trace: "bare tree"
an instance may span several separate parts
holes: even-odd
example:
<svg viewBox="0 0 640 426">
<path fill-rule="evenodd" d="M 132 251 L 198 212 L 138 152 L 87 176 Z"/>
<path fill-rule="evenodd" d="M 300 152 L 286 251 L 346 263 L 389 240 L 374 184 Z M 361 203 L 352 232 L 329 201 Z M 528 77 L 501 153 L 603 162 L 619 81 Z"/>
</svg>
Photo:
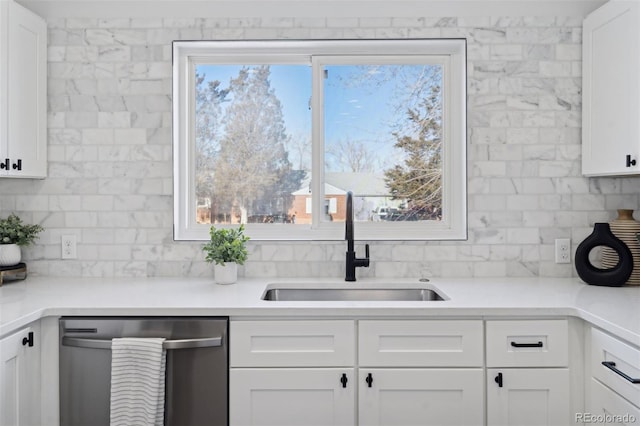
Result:
<svg viewBox="0 0 640 426">
<path fill-rule="evenodd" d="M 205 74 L 196 74 L 195 95 L 196 99 L 195 126 L 195 193 L 197 198 L 207 200 L 212 209 L 210 213 L 213 218 L 215 214 L 216 201 L 218 197 L 213 184 L 217 154 L 220 148 L 219 141 L 221 130 L 222 111 L 221 106 L 228 94 L 228 90 L 221 89 L 219 80 L 207 81 Z"/>
<path fill-rule="evenodd" d="M 237 77 L 231 80 L 229 89 L 232 99 L 226 110 L 224 122 L 225 126 L 225 133 L 221 139 L 220 154 L 218 158 L 214 180 L 217 191 L 226 193 L 241 214 L 240 222 L 246 222 L 249 214 L 274 208 L 274 203 L 282 208 L 289 207 L 284 205 L 291 202 L 291 193 L 294 189 L 277 189 L 284 185 L 290 185 L 289 179 L 291 167 L 285 147 L 289 140 L 285 128 L 282 107 L 270 83 L 270 66 L 242 67 Z M 290 197 L 286 200 L 281 200 L 285 196 Z"/>
<path fill-rule="evenodd" d="M 327 157 L 328 169 L 338 171 L 365 172 L 373 172 L 375 169 L 376 153 L 368 148 L 364 141 L 357 141 L 350 139 L 342 139 L 331 146 L 326 153 Z"/>
</svg>

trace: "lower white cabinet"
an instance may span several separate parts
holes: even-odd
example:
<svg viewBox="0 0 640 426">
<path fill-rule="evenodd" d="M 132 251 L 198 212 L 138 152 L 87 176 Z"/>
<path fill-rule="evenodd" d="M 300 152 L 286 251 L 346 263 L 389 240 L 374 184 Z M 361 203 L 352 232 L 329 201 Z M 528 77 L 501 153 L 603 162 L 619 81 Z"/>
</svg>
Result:
<svg viewBox="0 0 640 426">
<path fill-rule="evenodd" d="M 297 426 L 362 425 L 432 425 L 436 426 L 484 425 L 483 329 L 481 320 L 448 321 L 444 320 L 335 320 L 275 321 L 232 321 L 230 325 L 230 426 L 293 425 Z"/>
<path fill-rule="evenodd" d="M 565 368 L 507 368 L 501 369 L 493 368 L 487 370 L 487 423 L 491 426 L 503 425 L 508 426 L 518 425 L 553 426 L 570 424 L 569 402 L 569 370 Z"/>
<path fill-rule="evenodd" d="M 618 394 L 597 380 L 592 378 L 590 384 L 591 398 L 589 412 L 580 414 L 581 418 L 579 420 L 585 423 L 596 423 L 608 425 L 636 425 L 640 420 L 640 408 Z"/>
<path fill-rule="evenodd" d="M 587 364 L 587 409 L 588 415 L 593 416 L 593 423 L 624 425 L 638 424 L 640 420 L 640 348 L 616 338 L 596 328 L 591 327 L 588 340 L 586 345 L 590 358 Z"/>
<path fill-rule="evenodd" d="M 353 369 L 335 368 L 232 368 L 230 372 L 230 424 L 241 426 L 308 426 L 355 425 L 355 382 Z"/>
<path fill-rule="evenodd" d="M 486 320 L 487 412 L 487 425 L 492 426 L 552 426 L 567 425 L 572 423 L 569 360 L 569 325 L 566 319 L 551 320 Z"/>
<path fill-rule="evenodd" d="M 35 322 L 19 331 L 0 340 L 0 426 L 17 426 L 40 425 L 40 378 L 40 323 Z"/>
<path fill-rule="evenodd" d="M 445 368 L 423 369 L 401 369 L 397 368 L 383 369 L 366 369 L 360 368 L 358 381 L 359 397 L 358 411 L 359 415 L 359 426 L 377 426 L 400 425 L 445 426 L 482 425 L 484 416 L 483 388 L 484 374 L 482 368 L 464 369 Z"/>
</svg>

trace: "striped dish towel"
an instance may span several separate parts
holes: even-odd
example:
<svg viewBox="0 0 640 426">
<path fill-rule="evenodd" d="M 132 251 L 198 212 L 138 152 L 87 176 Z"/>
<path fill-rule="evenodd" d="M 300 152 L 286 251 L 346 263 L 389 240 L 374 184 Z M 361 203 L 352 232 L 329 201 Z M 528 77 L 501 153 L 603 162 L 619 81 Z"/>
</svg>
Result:
<svg viewBox="0 0 640 426">
<path fill-rule="evenodd" d="M 163 347 L 164 338 L 113 338 L 112 347 L 110 422 L 110 426 L 162 426 L 164 421 L 166 351 Z"/>
</svg>

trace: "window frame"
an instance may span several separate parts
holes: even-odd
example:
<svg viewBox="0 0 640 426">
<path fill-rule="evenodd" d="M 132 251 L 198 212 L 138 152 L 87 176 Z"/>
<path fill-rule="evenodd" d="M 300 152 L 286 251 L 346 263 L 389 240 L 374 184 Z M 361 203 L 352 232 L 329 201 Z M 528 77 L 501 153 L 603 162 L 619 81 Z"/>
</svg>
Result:
<svg viewBox="0 0 640 426">
<path fill-rule="evenodd" d="M 174 205 L 174 240 L 208 240 L 210 224 L 196 224 L 196 208 L 194 174 L 192 170 L 195 163 L 195 120 L 193 112 L 195 108 L 195 64 L 307 64 L 312 66 L 312 80 L 321 79 L 321 63 L 337 64 L 326 60 L 340 58 L 341 63 L 354 63 L 358 57 L 377 58 L 411 56 L 435 59 L 443 64 L 443 196 L 443 219 L 439 221 L 399 222 L 356 222 L 356 238 L 365 240 L 467 240 L 466 147 L 466 39 L 410 39 L 406 40 L 312 40 L 302 41 L 280 40 L 238 41 L 173 41 L 173 121 Z M 246 232 L 254 240 L 344 240 L 344 223 L 324 222 L 320 213 L 324 207 L 324 154 L 323 91 L 321 85 L 312 83 L 312 194 L 319 194 L 312 198 L 312 225 L 270 224 L 245 224 Z M 233 227 L 238 225 L 220 225 L 215 227 Z"/>
</svg>

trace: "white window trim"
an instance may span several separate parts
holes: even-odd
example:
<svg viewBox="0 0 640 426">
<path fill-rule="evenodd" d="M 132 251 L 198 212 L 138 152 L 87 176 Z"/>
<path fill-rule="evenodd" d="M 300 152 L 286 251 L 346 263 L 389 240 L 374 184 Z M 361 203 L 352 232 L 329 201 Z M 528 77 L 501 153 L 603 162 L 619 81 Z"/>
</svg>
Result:
<svg viewBox="0 0 640 426">
<path fill-rule="evenodd" d="M 195 63 L 225 63 L 229 64 L 252 63 L 297 64 L 309 64 L 313 61 L 323 62 L 321 56 L 331 57 L 331 63 L 335 64 L 336 56 L 368 55 L 373 56 L 387 55 L 392 56 L 407 55 L 432 56 L 443 62 L 444 97 L 443 104 L 445 148 L 443 152 L 443 219 L 439 221 L 405 222 L 356 222 L 356 238 L 363 240 L 463 240 L 467 238 L 466 151 L 466 41 L 462 39 L 426 39 L 420 40 L 365 40 L 251 41 L 177 41 L 173 43 L 173 132 L 174 176 L 174 240 L 208 240 L 210 224 L 197 224 L 195 208 L 194 175 L 190 171 L 194 164 L 193 112 L 195 103 L 191 88 L 194 87 Z M 315 142 L 312 147 L 312 193 L 319 195 L 313 198 L 313 223 L 309 225 L 271 224 L 246 224 L 246 234 L 255 240 L 344 240 L 344 223 L 321 222 L 323 204 L 324 144 Z M 315 141 L 322 141 L 322 92 L 315 84 L 312 93 L 312 136 Z M 318 67 L 314 67 L 314 73 L 320 72 Z"/>
</svg>

